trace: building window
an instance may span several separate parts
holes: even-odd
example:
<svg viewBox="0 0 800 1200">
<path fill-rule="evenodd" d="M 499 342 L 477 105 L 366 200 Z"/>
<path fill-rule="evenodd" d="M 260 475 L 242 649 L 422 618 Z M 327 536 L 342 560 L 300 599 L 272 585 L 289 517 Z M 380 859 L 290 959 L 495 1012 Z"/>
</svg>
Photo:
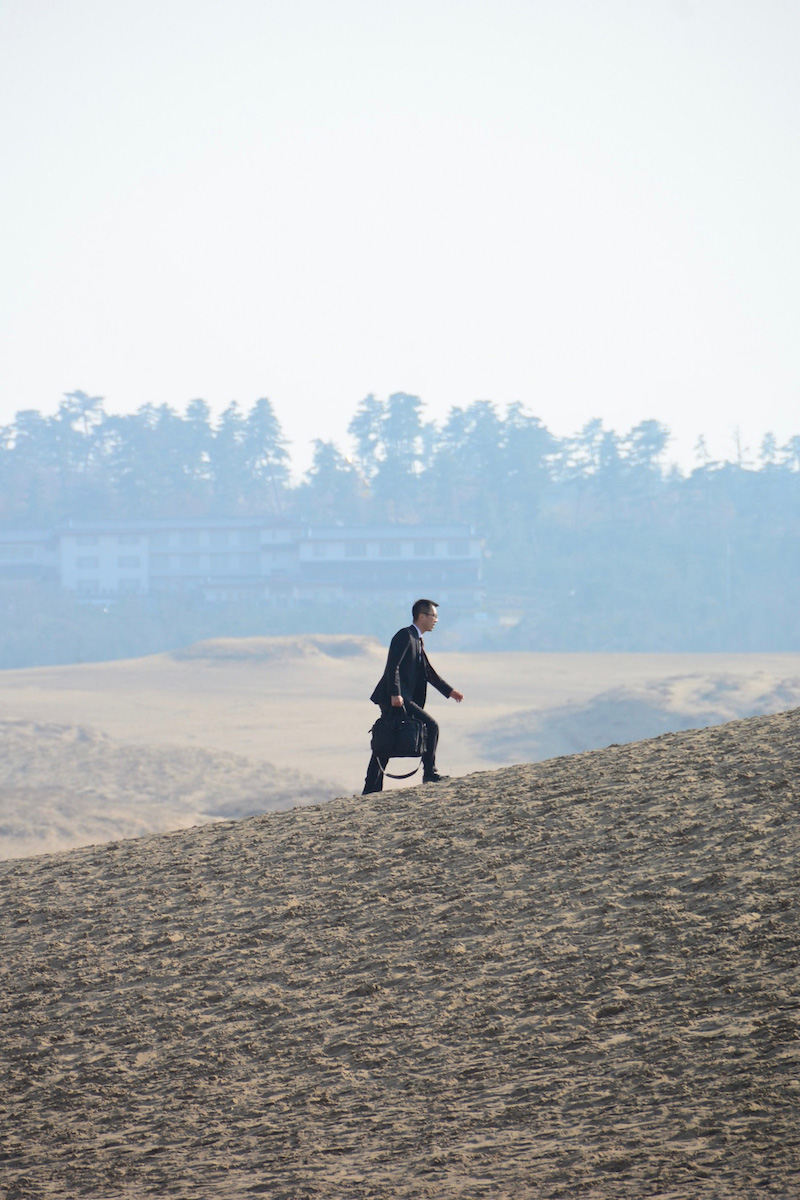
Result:
<svg viewBox="0 0 800 1200">
<path fill-rule="evenodd" d="M 139 556 L 127 555 L 118 557 L 117 564 L 119 568 L 139 568 L 141 560 Z"/>
<path fill-rule="evenodd" d="M 86 595 L 99 593 L 99 580 L 95 579 L 83 579 L 78 581 L 77 586 L 77 591 L 82 594 Z"/>
<path fill-rule="evenodd" d="M 227 530 L 212 530 L 209 536 L 211 546 L 215 548 L 226 548 L 229 544 L 229 535 Z"/>
<path fill-rule="evenodd" d="M 193 573 L 198 571 L 200 567 L 200 558 L 199 554 L 183 554 L 180 559 L 180 568 L 183 573 Z"/>
<path fill-rule="evenodd" d="M 94 546 L 98 545 L 98 537 L 93 535 L 78 535 L 76 539 L 77 545 L 82 546 Z"/>
<path fill-rule="evenodd" d="M 151 544 L 153 548 L 166 548 L 170 546 L 170 534 L 166 531 L 156 531 L 151 536 Z"/>
<path fill-rule="evenodd" d="M 313 543 L 312 550 L 313 557 L 318 558 L 325 557 L 327 553 L 327 546 L 323 543 Z"/>
<path fill-rule="evenodd" d="M 99 565 L 99 559 L 95 556 L 79 556 L 77 559 L 77 567 L 80 569 L 96 569 Z"/>
<path fill-rule="evenodd" d="M 434 550 L 433 543 L 426 541 L 414 541 L 413 552 L 415 557 L 432 557 Z"/>
<path fill-rule="evenodd" d="M 120 592 L 129 593 L 134 593 L 139 591 L 139 581 L 134 578 L 124 578 L 119 581 L 119 588 Z"/>
<path fill-rule="evenodd" d="M 400 547 L 397 543 L 390 541 L 382 541 L 380 544 L 380 557 L 393 557 L 399 554 Z"/>
<path fill-rule="evenodd" d="M 180 532 L 180 547 L 198 547 L 201 543 L 201 536 L 199 531 L 195 530 L 187 530 Z"/>
<path fill-rule="evenodd" d="M 34 547 L 25 545 L 17 546 L 5 545 L 7 546 L 0 546 L 0 559 L 8 561 L 15 560 L 32 560 L 35 556 Z"/>
<path fill-rule="evenodd" d="M 447 554 L 451 557 L 466 557 L 469 553 L 469 544 L 467 540 L 458 540 L 447 542 Z"/>
<path fill-rule="evenodd" d="M 151 556 L 151 568 L 154 573 L 166 573 L 169 569 L 170 560 L 168 555 L 164 554 L 155 554 Z"/>
<path fill-rule="evenodd" d="M 366 557 L 367 550 L 366 543 L 361 541 L 353 541 L 348 543 L 347 541 L 345 551 L 346 557 Z"/>
<path fill-rule="evenodd" d="M 119 546 L 132 546 L 141 544 L 139 535 L 131 534 L 120 534 L 117 540 Z"/>
</svg>

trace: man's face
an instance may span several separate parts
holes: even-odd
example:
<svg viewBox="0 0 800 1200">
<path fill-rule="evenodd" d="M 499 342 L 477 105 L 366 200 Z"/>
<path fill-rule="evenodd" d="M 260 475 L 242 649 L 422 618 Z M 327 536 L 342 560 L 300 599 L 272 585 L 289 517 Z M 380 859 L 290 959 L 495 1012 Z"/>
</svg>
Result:
<svg viewBox="0 0 800 1200">
<path fill-rule="evenodd" d="M 419 614 L 416 620 L 417 626 L 423 635 L 433 630 L 437 622 L 438 618 L 436 609 L 433 609 L 428 612 L 423 612 Z"/>
</svg>

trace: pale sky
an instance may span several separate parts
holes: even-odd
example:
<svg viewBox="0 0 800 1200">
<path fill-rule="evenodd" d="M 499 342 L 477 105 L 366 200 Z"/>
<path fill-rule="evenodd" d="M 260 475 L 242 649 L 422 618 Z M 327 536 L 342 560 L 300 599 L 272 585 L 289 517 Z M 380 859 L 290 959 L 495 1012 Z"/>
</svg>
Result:
<svg viewBox="0 0 800 1200">
<path fill-rule="evenodd" d="M 755 453 L 766 430 L 782 441 L 800 432 L 800 3 L 796 0 L 250 0 L 0 0 L 0 423 L 26 407 L 52 413 L 67 390 L 102 395 L 109 413 L 203 397 L 218 414 L 234 398 L 246 409 L 262 395 L 271 398 L 299 468 L 308 464 L 311 438 L 332 438 L 346 450 L 346 425 L 364 395 L 407 391 L 423 397 L 429 419 L 478 399 L 521 403 L 561 436 L 597 417 L 620 432 L 649 417 L 667 423 L 675 435 L 671 456 L 691 466 L 696 438 L 704 433 L 714 456 L 734 457 L 734 430 Z"/>
</svg>

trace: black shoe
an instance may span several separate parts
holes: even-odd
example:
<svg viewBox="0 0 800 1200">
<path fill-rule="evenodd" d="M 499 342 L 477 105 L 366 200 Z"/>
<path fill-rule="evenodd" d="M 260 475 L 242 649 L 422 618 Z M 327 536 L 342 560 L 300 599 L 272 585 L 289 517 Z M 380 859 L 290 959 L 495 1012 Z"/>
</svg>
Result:
<svg viewBox="0 0 800 1200">
<path fill-rule="evenodd" d="M 431 772 L 431 773 L 423 775 L 423 783 L 436 783 L 448 780 L 451 777 L 437 773 L 436 771 Z"/>
</svg>

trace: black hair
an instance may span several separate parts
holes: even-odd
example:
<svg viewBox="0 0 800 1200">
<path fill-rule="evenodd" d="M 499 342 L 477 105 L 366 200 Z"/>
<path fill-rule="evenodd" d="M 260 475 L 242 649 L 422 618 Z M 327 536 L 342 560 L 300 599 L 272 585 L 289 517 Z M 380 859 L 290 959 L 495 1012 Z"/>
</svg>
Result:
<svg viewBox="0 0 800 1200">
<path fill-rule="evenodd" d="M 414 602 L 412 609 L 412 617 L 414 622 L 421 613 L 428 613 L 438 608 L 438 603 L 429 599 L 419 599 Z"/>
</svg>

